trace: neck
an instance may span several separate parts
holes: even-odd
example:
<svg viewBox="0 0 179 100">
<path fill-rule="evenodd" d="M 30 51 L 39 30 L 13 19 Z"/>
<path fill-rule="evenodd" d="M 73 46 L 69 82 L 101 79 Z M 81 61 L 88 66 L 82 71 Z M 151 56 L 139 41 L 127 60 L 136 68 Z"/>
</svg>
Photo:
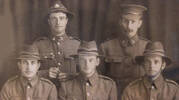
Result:
<svg viewBox="0 0 179 100">
<path fill-rule="evenodd" d="M 36 78 L 36 75 L 32 77 L 23 77 L 26 79 L 29 81 L 30 81 Z"/>
<path fill-rule="evenodd" d="M 149 76 L 149 80 L 154 81 L 160 76 L 160 73 L 154 76 Z"/>
<path fill-rule="evenodd" d="M 52 31 L 52 34 L 58 37 L 63 36 L 65 33 L 65 31 L 58 32 Z"/>
<path fill-rule="evenodd" d="M 89 78 L 95 74 L 95 72 L 88 74 L 82 73 L 83 77 L 85 78 Z"/>
</svg>

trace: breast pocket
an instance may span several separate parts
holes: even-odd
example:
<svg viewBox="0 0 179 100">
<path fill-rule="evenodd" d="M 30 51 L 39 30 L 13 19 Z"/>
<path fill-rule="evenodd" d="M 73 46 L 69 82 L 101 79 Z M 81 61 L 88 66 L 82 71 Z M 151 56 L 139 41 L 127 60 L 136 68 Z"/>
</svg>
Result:
<svg viewBox="0 0 179 100">
<path fill-rule="evenodd" d="M 25 98 L 26 97 L 14 96 L 9 99 L 11 100 L 24 100 Z"/>
<path fill-rule="evenodd" d="M 78 96 L 78 97 L 71 95 L 66 97 L 68 98 L 65 100 L 84 100 Z"/>
<path fill-rule="evenodd" d="M 26 97 L 14 96 L 13 97 L 12 96 L 10 100 L 26 100 Z M 34 97 L 30 98 L 30 100 L 47 100 L 47 99 L 40 97 Z"/>
<path fill-rule="evenodd" d="M 104 97 L 106 96 L 101 96 L 103 95 L 94 97 L 93 98 L 92 100 L 107 100 L 109 99 Z"/>
</svg>

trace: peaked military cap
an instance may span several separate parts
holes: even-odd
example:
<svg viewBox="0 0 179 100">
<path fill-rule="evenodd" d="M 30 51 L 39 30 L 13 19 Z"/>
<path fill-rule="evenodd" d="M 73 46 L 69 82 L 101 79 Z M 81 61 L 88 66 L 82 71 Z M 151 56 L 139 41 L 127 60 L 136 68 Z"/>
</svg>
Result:
<svg viewBox="0 0 179 100">
<path fill-rule="evenodd" d="M 38 49 L 34 46 L 30 45 L 25 45 L 21 51 L 20 50 L 19 57 L 16 58 L 18 59 L 33 59 L 40 60 L 40 57 Z"/>
<path fill-rule="evenodd" d="M 122 3 L 124 4 L 120 4 L 122 5 L 120 6 L 122 10 L 122 15 L 124 15 L 128 18 L 131 19 L 135 19 L 141 17 L 142 13 L 143 15 L 143 12 L 147 10 L 147 8 L 145 6 L 137 4 L 127 3 Z"/>
<path fill-rule="evenodd" d="M 164 48 L 161 42 L 157 41 L 155 42 L 150 42 L 146 45 L 145 50 L 143 54 L 143 56 L 136 56 L 136 58 L 135 59 L 138 64 L 140 64 L 144 61 L 144 57 L 147 56 L 154 55 L 158 55 L 162 57 L 163 57 L 163 58 L 165 61 L 167 65 L 171 64 L 171 59 L 170 58 L 166 56 Z"/>
<path fill-rule="evenodd" d="M 54 1 L 52 5 L 49 9 L 48 15 L 55 12 L 62 12 L 67 14 L 67 16 L 71 18 L 72 17 L 73 17 L 72 11 L 71 13 L 65 6 L 64 6 L 60 0 L 55 0 L 57 1 Z"/>
</svg>

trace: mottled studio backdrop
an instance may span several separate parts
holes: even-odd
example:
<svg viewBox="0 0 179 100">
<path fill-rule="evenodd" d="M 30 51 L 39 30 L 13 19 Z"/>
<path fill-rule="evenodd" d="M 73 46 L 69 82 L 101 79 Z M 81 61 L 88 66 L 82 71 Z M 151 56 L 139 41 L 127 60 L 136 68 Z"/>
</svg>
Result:
<svg viewBox="0 0 179 100">
<path fill-rule="evenodd" d="M 29 43 L 38 37 L 47 35 L 47 24 L 44 17 L 46 16 L 47 10 L 50 5 L 54 0 L 0 0 L 0 61 L 0 89 L 4 82 L 10 77 L 18 72 L 17 67 L 15 61 L 15 57 L 17 56 L 17 52 L 21 46 L 25 43 Z M 69 9 L 76 15 L 69 23 L 67 32 L 71 35 L 76 35 L 80 37 L 80 39 L 86 40 L 90 40 L 95 39 L 99 43 L 110 37 L 115 36 L 115 33 L 118 33 L 118 29 L 117 25 L 118 19 L 118 15 L 120 12 L 118 7 L 123 0 L 61 0 L 67 7 Z M 142 35 L 148 39 L 153 40 L 160 40 L 165 46 L 167 50 L 167 54 L 173 59 L 174 64 L 170 66 L 166 69 L 164 74 L 168 77 L 175 80 L 179 82 L 179 6 L 179 0 L 131 0 L 140 3 L 148 7 L 148 12 L 145 13 L 143 26 L 140 31 L 140 35 Z"/>
</svg>

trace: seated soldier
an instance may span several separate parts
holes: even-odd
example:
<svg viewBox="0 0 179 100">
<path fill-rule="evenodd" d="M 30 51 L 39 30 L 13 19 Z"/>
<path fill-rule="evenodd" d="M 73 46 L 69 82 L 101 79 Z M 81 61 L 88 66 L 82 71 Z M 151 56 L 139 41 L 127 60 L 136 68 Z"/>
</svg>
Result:
<svg viewBox="0 0 179 100">
<path fill-rule="evenodd" d="M 171 80 L 165 79 L 161 74 L 165 67 L 169 65 L 171 62 L 171 61 L 165 54 L 165 52 L 163 46 L 160 42 L 151 42 L 153 43 L 148 43 L 143 54 L 143 56 L 137 56 L 136 58 L 136 62 L 141 65 L 143 65 L 146 75 L 135 81 L 129 84 L 124 91 L 123 95 L 122 96 L 122 100 L 179 100 L 179 88 L 178 84 Z"/>
<path fill-rule="evenodd" d="M 105 76 L 99 75 L 96 70 L 96 68 L 99 64 L 100 60 L 99 59 L 99 55 L 97 49 L 96 43 L 95 41 L 85 42 L 87 41 L 82 41 L 78 50 L 78 55 L 75 56 L 78 61 L 80 71 L 78 75 L 76 75 L 73 79 L 62 82 L 59 91 L 59 96 L 60 100 L 117 100 L 117 90 L 115 82 L 111 79 Z"/>
<path fill-rule="evenodd" d="M 20 55 L 17 59 L 17 62 L 20 73 L 19 75 L 12 78 L 7 81 L 3 87 L 0 93 L 0 100 L 57 100 L 57 91 L 55 86 L 53 83 L 46 79 L 38 77 L 37 74 L 38 69 L 39 71 L 40 63 L 40 59 L 38 50 L 30 46 L 26 46 L 20 53 Z"/>
</svg>

